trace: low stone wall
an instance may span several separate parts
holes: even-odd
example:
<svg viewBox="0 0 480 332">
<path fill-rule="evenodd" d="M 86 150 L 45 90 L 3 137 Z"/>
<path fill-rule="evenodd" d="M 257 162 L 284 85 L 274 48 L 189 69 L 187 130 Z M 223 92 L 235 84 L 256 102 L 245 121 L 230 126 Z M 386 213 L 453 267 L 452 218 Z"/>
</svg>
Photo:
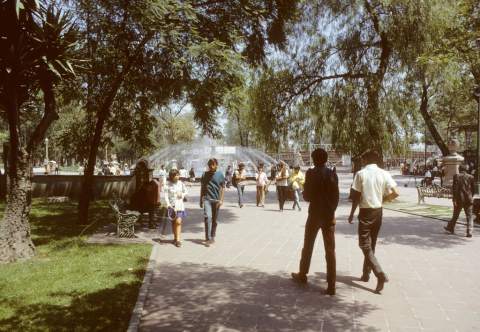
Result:
<svg viewBox="0 0 480 332">
<path fill-rule="evenodd" d="M 39 175 L 35 174 L 33 178 L 32 198 L 38 198 L 56 196 L 66 196 L 70 198 L 78 198 L 81 191 L 81 184 L 83 176 L 77 175 Z M 94 194 L 99 199 L 112 199 L 114 193 L 119 197 L 131 198 L 134 195 L 136 188 L 135 176 L 131 175 L 109 176 L 102 176 L 94 175 Z M 0 198 L 5 198 L 5 175 L 0 175 Z"/>
</svg>

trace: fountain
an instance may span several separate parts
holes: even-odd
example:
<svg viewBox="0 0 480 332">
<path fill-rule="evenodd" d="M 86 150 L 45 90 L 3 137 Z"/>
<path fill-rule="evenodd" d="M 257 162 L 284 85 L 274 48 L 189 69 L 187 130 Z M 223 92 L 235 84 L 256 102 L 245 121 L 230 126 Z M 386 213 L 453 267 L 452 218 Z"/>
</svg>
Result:
<svg viewBox="0 0 480 332">
<path fill-rule="evenodd" d="M 245 164 L 245 169 L 247 173 L 247 177 L 253 177 L 259 164 L 263 164 L 269 168 L 277 164 L 277 161 L 263 152 L 253 148 L 234 146 L 218 146 L 215 141 L 207 138 L 203 138 L 194 142 L 180 143 L 162 149 L 150 157 L 150 163 L 159 166 L 154 170 L 154 174 L 158 174 L 161 165 L 166 165 L 167 169 L 184 167 L 188 172 L 192 166 L 195 170 L 195 177 L 201 177 L 202 173 L 207 170 L 207 163 L 209 158 L 215 158 L 219 161 L 218 170 L 224 172 L 230 164 L 235 170 L 240 162 Z"/>
</svg>

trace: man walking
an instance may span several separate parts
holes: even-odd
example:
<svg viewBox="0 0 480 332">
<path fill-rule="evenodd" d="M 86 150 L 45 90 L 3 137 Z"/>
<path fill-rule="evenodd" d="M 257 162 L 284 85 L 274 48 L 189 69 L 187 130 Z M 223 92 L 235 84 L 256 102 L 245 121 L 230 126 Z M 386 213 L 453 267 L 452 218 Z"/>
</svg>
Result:
<svg viewBox="0 0 480 332">
<path fill-rule="evenodd" d="M 167 172 L 165 168 L 165 165 L 161 165 L 161 169 L 159 171 L 159 179 L 160 187 L 160 191 L 161 193 L 163 189 L 166 184 Z"/>
<path fill-rule="evenodd" d="M 190 181 L 190 187 L 193 187 L 193 183 L 195 182 L 195 172 L 193 167 L 192 167 L 189 173 Z"/>
<path fill-rule="evenodd" d="M 359 225 L 358 229 L 359 245 L 363 252 L 364 256 L 363 272 L 361 280 L 368 283 L 372 269 L 377 279 L 377 285 L 374 293 L 379 293 L 384 287 L 384 283 L 389 281 L 388 277 L 383 271 L 378 261 L 375 256 L 375 250 L 377 239 L 382 223 L 382 207 L 384 202 L 392 200 L 399 196 L 397 185 L 389 173 L 379 168 L 376 164 L 379 158 L 378 153 L 375 149 L 368 149 L 361 155 L 362 163 L 366 167 L 356 173 L 352 187 L 353 191 L 353 201 L 350 215 L 348 219 L 349 223 L 353 225 L 353 216 L 358 205 L 360 204 L 360 210 L 358 215 Z M 382 196 L 387 190 L 392 193 L 385 197 Z"/>
<path fill-rule="evenodd" d="M 239 195 L 238 203 L 240 208 L 244 207 L 243 206 L 243 196 L 245 183 L 246 177 L 246 172 L 244 169 L 245 165 L 242 163 L 239 164 L 239 168 L 236 172 L 235 170 L 234 176 L 236 177 L 237 185 L 238 197 Z"/>
<path fill-rule="evenodd" d="M 205 246 L 210 248 L 210 245 L 215 243 L 215 239 L 219 209 L 222 206 L 225 192 L 225 178 L 222 172 L 217 171 L 218 161 L 214 158 L 210 158 L 207 164 L 210 169 L 202 174 L 201 183 L 200 208 L 204 208 L 205 236 L 206 239 Z"/>
<path fill-rule="evenodd" d="M 279 204 L 279 208 L 280 212 L 283 212 L 284 203 L 285 203 L 287 197 L 288 181 L 287 183 L 289 176 L 288 169 L 289 168 L 285 167 L 282 168 L 283 164 L 278 164 L 277 166 L 276 179 L 275 177 L 277 188 Z"/>
<path fill-rule="evenodd" d="M 228 167 L 225 173 L 226 183 L 226 187 L 229 188 L 232 182 L 233 170 L 231 169 L 231 165 L 228 165 Z"/>
<path fill-rule="evenodd" d="M 302 283 L 307 283 L 307 275 L 309 271 L 314 244 L 319 230 L 321 229 L 324 243 L 328 286 L 326 292 L 330 295 L 335 295 L 336 269 L 335 246 L 334 232 L 336 223 L 334 214 L 338 204 L 339 198 L 338 178 L 336 173 L 326 167 L 325 164 L 328 159 L 328 153 L 322 149 L 317 149 L 311 153 L 315 164 L 315 168 L 309 169 L 306 173 L 303 196 L 306 202 L 310 202 L 307 221 L 305 227 L 304 244 L 301 257 L 299 273 L 292 273 L 292 278 L 296 281 Z"/>
<path fill-rule="evenodd" d="M 460 174 L 455 174 L 453 178 L 453 186 L 452 190 L 453 194 L 453 199 L 454 210 L 452 218 L 444 229 L 450 233 L 454 233 L 454 229 L 460 213 L 463 207 L 467 220 L 467 232 L 466 237 L 472 238 L 473 234 L 473 220 L 472 216 L 473 208 L 473 198 L 475 191 L 475 183 L 474 176 L 466 173 L 468 165 L 463 163 L 459 167 Z"/>
</svg>

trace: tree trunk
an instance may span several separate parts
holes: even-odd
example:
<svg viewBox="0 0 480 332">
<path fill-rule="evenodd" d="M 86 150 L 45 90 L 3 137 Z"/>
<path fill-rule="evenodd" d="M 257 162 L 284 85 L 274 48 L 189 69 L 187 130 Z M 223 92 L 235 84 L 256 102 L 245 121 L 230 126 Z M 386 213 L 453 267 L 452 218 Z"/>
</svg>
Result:
<svg viewBox="0 0 480 332">
<path fill-rule="evenodd" d="M 0 263 L 6 263 L 30 259 L 35 255 L 36 250 L 30 236 L 31 234 L 29 223 L 29 213 L 31 205 L 31 178 L 33 174 L 33 170 L 31 160 L 23 149 L 17 156 L 16 160 L 10 159 L 8 163 L 5 163 L 5 170 L 7 174 L 16 173 L 14 178 L 8 175 L 6 176 L 7 188 L 6 203 L 5 210 L 0 228 Z M 15 169 L 12 173 L 13 166 Z"/>
<path fill-rule="evenodd" d="M 243 147 L 244 146 L 242 130 L 241 131 L 240 117 L 238 111 L 236 115 L 237 120 L 238 130 L 240 138 L 240 145 Z"/>
<path fill-rule="evenodd" d="M 19 132 L 20 125 L 19 120 L 19 106 L 17 96 L 17 90 L 14 88 L 7 92 L 9 97 L 5 98 L 5 106 L 7 110 L 10 135 L 10 146 L 5 154 L 6 198 L 6 203 L 5 210 L 0 228 L 0 263 L 14 262 L 18 260 L 25 260 L 33 257 L 36 250 L 30 236 L 29 215 L 31 200 L 31 178 L 33 169 L 30 165 L 30 159 L 26 152 L 21 148 L 21 144 Z M 5 144 L 5 149 L 9 146 Z"/>
<path fill-rule="evenodd" d="M 110 113 L 110 108 L 121 85 L 122 84 L 126 74 L 122 72 L 118 76 L 116 81 L 109 92 L 103 104 L 96 124 L 95 131 L 87 163 L 82 181 L 82 186 L 79 199 L 78 218 L 77 224 L 86 225 L 88 221 L 88 212 L 89 206 L 92 196 L 94 177 L 94 167 L 102 135 L 104 124 Z"/>
<path fill-rule="evenodd" d="M 422 95 L 421 99 L 420 112 L 430 132 L 434 139 L 436 144 L 440 149 L 444 157 L 450 154 L 450 152 L 448 148 L 445 144 L 441 136 L 438 132 L 433 122 L 433 121 L 428 112 L 428 87 L 424 76 L 422 84 Z"/>
</svg>

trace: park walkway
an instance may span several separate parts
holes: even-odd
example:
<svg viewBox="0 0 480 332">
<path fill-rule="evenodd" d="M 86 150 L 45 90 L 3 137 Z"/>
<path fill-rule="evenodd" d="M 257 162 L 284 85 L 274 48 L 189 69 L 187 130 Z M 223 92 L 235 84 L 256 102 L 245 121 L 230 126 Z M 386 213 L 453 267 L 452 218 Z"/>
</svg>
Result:
<svg viewBox="0 0 480 332">
<path fill-rule="evenodd" d="M 452 236 L 443 230 L 444 222 L 419 216 L 384 210 L 384 221 L 377 249 L 377 256 L 390 279 L 381 295 L 373 294 L 377 279 L 373 278 L 367 283 L 360 281 L 363 256 L 358 246 L 357 221 L 350 226 L 347 221 L 351 203 L 346 199 L 352 175 L 344 174 L 340 176 L 341 202 L 336 214 L 337 296 L 326 296 L 324 249 L 322 242 L 317 242 L 308 281 L 305 285 L 294 283 L 290 277 L 290 272 L 297 272 L 303 243 L 304 227 L 307 215 L 307 203 L 303 203 L 301 212 L 291 210 L 292 202 L 287 201 L 284 213 L 279 212 L 273 186 L 267 199 L 265 208 L 255 207 L 255 186 L 245 187 L 246 202 L 243 209 L 238 209 L 236 189 L 227 189 L 225 206 L 221 208 L 216 243 L 209 248 L 204 246 L 203 210 L 198 207 L 199 187 L 189 188 L 190 193 L 186 204 L 188 216 L 183 223 L 181 249 L 172 245 L 173 236 L 168 224 L 159 249 L 139 331 L 394 331 L 480 331 L 480 232 L 471 239 L 465 238 L 465 226 L 459 225 Z"/>
</svg>

